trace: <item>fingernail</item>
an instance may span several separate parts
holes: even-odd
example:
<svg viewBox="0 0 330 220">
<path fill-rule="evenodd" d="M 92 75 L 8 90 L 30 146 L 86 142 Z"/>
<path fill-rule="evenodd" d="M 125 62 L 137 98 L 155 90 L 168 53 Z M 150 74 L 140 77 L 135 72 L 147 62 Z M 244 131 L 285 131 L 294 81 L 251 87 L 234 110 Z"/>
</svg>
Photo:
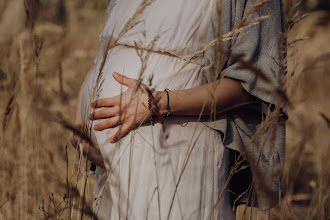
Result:
<svg viewBox="0 0 330 220">
<path fill-rule="evenodd" d="M 113 76 L 117 76 L 116 77 L 120 75 L 119 73 L 115 72 L 113 72 Z"/>
<path fill-rule="evenodd" d="M 115 143 L 116 142 L 116 138 L 110 138 L 107 140 L 111 143 Z"/>
<path fill-rule="evenodd" d="M 98 130 L 99 128 L 96 124 L 94 127 L 94 130 Z"/>
<path fill-rule="evenodd" d="M 91 120 L 92 120 L 93 117 L 91 113 L 89 116 L 90 121 Z"/>
<path fill-rule="evenodd" d="M 91 107 L 95 107 L 96 103 L 96 101 L 94 101 L 91 103 Z"/>
</svg>

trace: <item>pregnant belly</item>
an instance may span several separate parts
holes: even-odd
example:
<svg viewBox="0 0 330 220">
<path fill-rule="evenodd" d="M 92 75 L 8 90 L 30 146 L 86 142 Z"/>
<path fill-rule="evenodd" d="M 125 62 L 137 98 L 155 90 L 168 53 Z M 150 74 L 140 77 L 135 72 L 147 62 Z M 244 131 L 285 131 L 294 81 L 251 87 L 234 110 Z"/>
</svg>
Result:
<svg viewBox="0 0 330 220">
<path fill-rule="evenodd" d="M 167 88 L 171 90 L 174 90 L 190 88 L 198 85 L 198 75 L 202 66 L 197 64 L 191 63 L 185 66 L 185 60 L 177 57 L 158 53 L 144 51 L 140 57 L 134 48 L 122 46 L 117 46 L 109 51 L 102 73 L 99 74 L 100 60 L 94 72 L 92 73 L 87 82 L 84 89 L 82 99 L 81 112 L 83 121 L 86 121 L 86 117 L 91 111 L 90 104 L 93 100 L 115 96 L 120 94 L 126 90 L 126 87 L 121 85 L 113 79 L 112 73 L 116 72 L 135 79 L 139 79 L 146 85 L 151 88 L 161 91 Z"/>
<path fill-rule="evenodd" d="M 199 117 L 191 116 L 170 116 L 165 119 L 164 125 L 157 123 L 153 126 L 145 125 L 131 132 L 119 142 L 115 144 L 111 144 L 107 141 L 119 128 L 113 128 L 95 132 L 92 130 L 91 136 L 94 142 L 99 144 L 100 148 L 107 170 L 111 167 L 117 167 L 121 163 L 120 170 L 116 171 L 113 175 L 118 175 L 127 173 L 125 169 L 129 161 L 133 160 L 135 165 L 148 173 L 153 166 L 154 156 L 164 166 L 169 170 L 175 169 L 172 177 L 179 178 L 181 168 L 187 161 L 187 155 L 192 155 L 194 163 L 188 169 L 194 172 L 201 167 L 206 169 L 206 165 L 200 165 L 207 163 L 210 167 L 218 158 L 218 151 L 221 144 L 221 137 L 219 133 L 207 127 L 202 123 L 197 121 Z M 200 72 L 201 66 L 197 64 L 189 64 L 184 67 L 185 61 L 179 58 L 155 53 L 151 53 L 147 60 L 138 56 L 135 49 L 124 47 L 116 47 L 109 52 L 99 84 L 95 83 L 98 77 L 98 71 L 95 71 L 90 77 L 83 93 L 81 110 L 83 119 L 91 112 L 90 103 L 92 100 L 114 96 L 121 94 L 126 89 L 113 79 L 112 73 L 117 72 L 132 78 L 139 79 L 145 84 L 157 90 L 163 90 L 167 88 L 174 90 L 190 88 L 198 85 L 198 75 Z M 134 156 L 132 160 L 130 153 L 131 146 L 134 146 Z M 102 120 L 92 121 L 91 127 Z M 90 120 L 83 120 L 88 124 Z M 93 89 L 98 90 L 93 93 Z M 98 96 L 93 97 L 96 93 Z M 203 173 L 202 169 L 199 173 Z M 164 179 L 168 179 L 167 175 Z"/>
</svg>

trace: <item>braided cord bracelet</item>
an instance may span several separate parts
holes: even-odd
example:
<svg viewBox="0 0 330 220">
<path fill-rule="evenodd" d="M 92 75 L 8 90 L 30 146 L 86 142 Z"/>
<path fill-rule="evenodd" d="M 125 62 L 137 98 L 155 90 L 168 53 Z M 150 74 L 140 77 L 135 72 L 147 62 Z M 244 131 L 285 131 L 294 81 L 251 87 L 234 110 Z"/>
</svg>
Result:
<svg viewBox="0 0 330 220">
<path fill-rule="evenodd" d="M 151 125 L 154 125 L 154 119 L 155 117 L 152 105 L 152 96 L 149 92 L 148 99 L 148 108 L 150 112 L 151 113 L 150 118 Z M 167 105 L 166 114 L 163 115 L 166 116 L 166 117 L 170 115 L 171 111 L 170 112 L 169 97 L 169 92 L 170 90 L 166 88 L 164 91 L 166 92 L 167 96 Z"/>
</svg>

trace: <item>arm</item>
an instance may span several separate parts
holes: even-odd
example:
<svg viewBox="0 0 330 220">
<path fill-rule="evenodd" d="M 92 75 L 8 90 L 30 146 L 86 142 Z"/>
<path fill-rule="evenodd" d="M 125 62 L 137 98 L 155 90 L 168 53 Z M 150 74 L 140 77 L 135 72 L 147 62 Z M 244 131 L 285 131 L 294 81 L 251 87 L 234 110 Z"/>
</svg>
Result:
<svg viewBox="0 0 330 220">
<path fill-rule="evenodd" d="M 97 100 L 92 103 L 93 108 L 105 108 L 98 111 L 88 117 L 92 120 L 103 119 L 108 119 L 94 126 L 94 130 L 99 131 L 109 128 L 120 126 L 122 127 L 108 140 L 112 143 L 118 141 L 121 137 L 126 135 L 133 129 L 148 121 L 151 113 L 148 108 L 148 96 L 147 87 L 136 80 L 116 73 L 112 74 L 116 81 L 129 88 L 123 94 L 118 96 Z M 224 78 L 213 82 L 189 89 L 173 91 L 169 91 L 170 101 L 170 106 L 171 114 L 176 115 L 199 115 L 205 104 L 204 115 L 211 114 L 215 102 L 217 114 L 231 109 L 241 107 L 245 104 L 251 102 L 254 98 L 246 92 L 238 81 L 228 78 Z M 156 91 L 152 93 L 156 101 L 158 110 L 161 114 L 166 112 L 167 106 L 167 94 L 163 91 Z"/>
<path fill-rule="evenodd" d="M 226 111 L 231 110 L 242 107 L 255 99 L 247 92 L 246 92 L 238 81 L 228 78 L 223 78 L 223 79 L 199 86 L 192 88 L 183 90 L 169 91 L 169 101 L 170 113 L 174 115 L 198 115 L 202 112 L 203 115 L 217 114 Z M 156 92 L 156 96 L 160 97 L 158 104 L 159 111 L 164 113 L 167 109 L 167 96 L 166 92 Z"/>
</svg>

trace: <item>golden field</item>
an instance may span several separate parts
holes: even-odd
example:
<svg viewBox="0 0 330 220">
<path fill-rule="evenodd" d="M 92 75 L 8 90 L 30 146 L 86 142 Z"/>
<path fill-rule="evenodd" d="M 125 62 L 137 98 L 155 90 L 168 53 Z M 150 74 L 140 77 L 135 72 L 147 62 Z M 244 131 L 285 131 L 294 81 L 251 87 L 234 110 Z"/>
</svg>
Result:
<svg viewBox="0 0 330 220">
<path fill-rule="evenodd" d="M 0 150 L 0 219 L 91 219 L 91 214 L 94 176 L 87 175 L 88 163 L 71 145 L 68 140 L 69 131 L 65 128 L 63 120 L 73 123 L 78 92 L 81 84 L 87 72 L 92 65 L 99 46 L 98 36 L 102 30 L 107 0 L 0 0 Z M 289 119 L 287 123 L 287 141 L 286 162 L 283 180 L 283 198 L 279 205 L 269 211 L 263 212 L 243 206 L 239 206 L 237 219 L 330 219 L 330 76 L 329 12 L 326 3 L 309 0 L 298 8 L 302 13 L 309 12 L 291 28 L 288 34 L 288 52 L 287 95 L 290 102 L 288 106 Z"/>
</svg>

